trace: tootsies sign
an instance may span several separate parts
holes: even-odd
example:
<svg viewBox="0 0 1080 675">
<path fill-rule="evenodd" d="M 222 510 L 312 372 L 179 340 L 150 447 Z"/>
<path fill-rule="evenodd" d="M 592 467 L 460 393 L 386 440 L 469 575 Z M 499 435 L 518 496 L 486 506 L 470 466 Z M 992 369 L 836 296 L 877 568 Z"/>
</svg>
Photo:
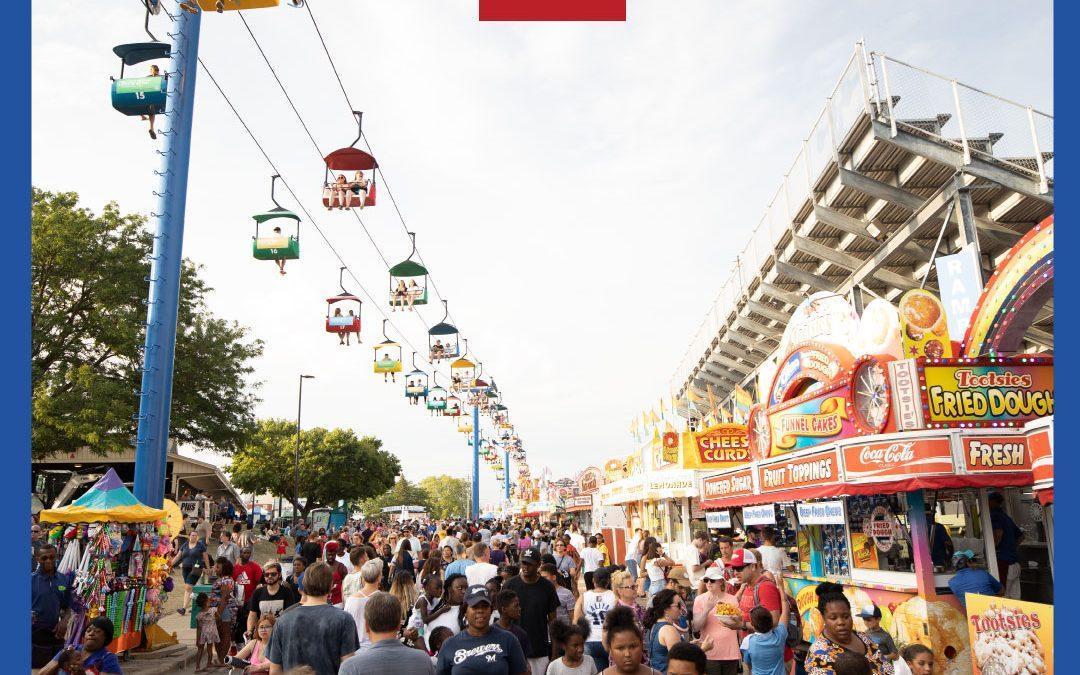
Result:
<svg viewBox="0 0 1080 675">
<path fill-rule="evenodd" d="M 1052 415 L 1054 411 L 1053 363 L 1051 359 L 1020 356 L 1003 358 L 930 359 L 922 358 L 897 364 L 891 371 L 893 378 L 892 388 L 898 429 L 996 427 L 1016 427 L 1025 422 Z"/>
</svg>

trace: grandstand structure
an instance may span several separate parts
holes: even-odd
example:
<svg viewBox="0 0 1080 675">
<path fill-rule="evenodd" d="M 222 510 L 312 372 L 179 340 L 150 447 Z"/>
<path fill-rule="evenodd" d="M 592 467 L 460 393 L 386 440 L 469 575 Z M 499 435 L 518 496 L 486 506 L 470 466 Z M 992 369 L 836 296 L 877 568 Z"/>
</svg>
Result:
<svg viewBox="0 0 1080 675">
<path fill-rule="evenodd" d="M 870 50 L 858 43 L 782 183 L 683 355 L 670 384 L 681 417 L 695 419 L 708 411 L 709 390 L 719 402 L 730 396 L 737 385 L 749 387 L 760 364 L 774 354 L 791 313 L 809 294 L 823 290 L 848 296 L 859 313 L 871 296 L 896 301 L 903 292 L 921 286 L 937 292 L 934 258 L 953 253 L 969 243 L 977 248 L 985 282 L 999 260 L 1020 237 L 1053 212 L 1053 117 L 1045 113 Z M 1048 302 L 1024 337 L 1026 351 L 1053 352 L 1053 304 Z"/>
</svg>

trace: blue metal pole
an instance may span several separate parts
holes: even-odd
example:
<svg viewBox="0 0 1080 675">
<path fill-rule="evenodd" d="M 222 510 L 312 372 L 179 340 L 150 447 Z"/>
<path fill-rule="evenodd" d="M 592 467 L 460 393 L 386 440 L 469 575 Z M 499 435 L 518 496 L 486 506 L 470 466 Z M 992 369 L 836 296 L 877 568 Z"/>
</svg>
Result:
<svg viewBox="0 0 1080 675">
<path fill-rule="evenodd" d="M 473 467 L 472 488 L 471 519 L 476 520 L 479 516 L 479 478 L 480 456 L 479 452 L 480 436 L 479 405 L 473 407 Z"/>
<path fill-rule="evenodd" d="M 165 485 L 177 320 L 193 109 L 201 15 L 180 10 L 168 70 L 169 84 L 164 129 L 163 165 L 149 281 L 148 310 L 137 430 L 134 494 L 144 504 L 157 508 L 162 507 Z"/>
<path fill-rule="evenodd" d="M 509 502 L 510 496 L 510 456 L 509 451 L 507 448 L 504 452 L 504 499 Z"/>
</svg>

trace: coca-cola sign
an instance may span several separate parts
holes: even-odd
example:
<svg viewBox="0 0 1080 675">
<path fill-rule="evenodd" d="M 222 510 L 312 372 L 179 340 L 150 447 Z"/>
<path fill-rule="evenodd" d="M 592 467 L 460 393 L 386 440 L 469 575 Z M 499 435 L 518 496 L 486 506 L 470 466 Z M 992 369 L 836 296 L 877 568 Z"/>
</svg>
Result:
<svg viewBox="0 0 1080 675">
<path fill-rule="evenodd" d="M 908 436 L 868 443 L 854 443 L 844 447 L 845 478 L 849 481 L 864 481 L 871 482 L 901 479 L 913 475 L 938 475 L 954 473 L 954 466 L 948 436 L 937 436 L 912 438 Z"/>
</svg>

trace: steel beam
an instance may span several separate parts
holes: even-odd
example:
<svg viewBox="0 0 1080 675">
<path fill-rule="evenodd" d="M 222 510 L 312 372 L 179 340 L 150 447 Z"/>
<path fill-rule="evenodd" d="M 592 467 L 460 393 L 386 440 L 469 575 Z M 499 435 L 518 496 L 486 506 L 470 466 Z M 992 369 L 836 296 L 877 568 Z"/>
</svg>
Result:
<svg viewBox="0 0 1080 675">
<path fill-rule="evenodd" d="M 792 239 L 795 249 L 849 270 L 854 270 L 859 268 L 863 262 L 863 260 L 851 254 L 799 235 L 793 235 Z"/>
<path fill-rule="evenodd" d="M 777 259 L 774 263 L 777 273 L 784 276 L 795 280 L 817 290 L 830 291 L 835 290 L 836 285 L 826 278 L 807 271 L 794 265 Z"/>
<path fill-rule="evenodd" d="M 767 282 L 760 282 L 757 288 L 763 294 L 783 302 L 794 307 L 798 306 L 806 297 L 793 291 L 787 291 Z"/>
<path fill-rule="evenodd" d="M 924 200 L 918 196 L 904 189 L 885 183 L 848 169 L 839 168 L 841 184 L 852 188 L 871 196 L 905 208 L 914 211 L 920 208 L 923 204 Z"/>
<path fill-rule="evenodd" d="M 745 304 L 745 308 L 755 313 L 776 321 L 785 326 L 790 319 L 790 313 L 786 313 L 764 303 L 752 300 L 747 300 Z"/>
<path fill-rule="evenodd" d="M 889 126 L 872 120 L 872 132 L 877 139 L 917 155 L 926 157 L 936 162 L 994 182 L 1014 191 L 1050 204 L 1054 202 L 1052 185 L 1046 194 L 1040 193 L 1040 184 L 1038 178 L 1028 178 L 1022 175 L 973 156 L 970 163 L 964 163 L 963 152 L 941 143 L 901 131 L 895 138 L 891 137 Z"/>
</svg>

